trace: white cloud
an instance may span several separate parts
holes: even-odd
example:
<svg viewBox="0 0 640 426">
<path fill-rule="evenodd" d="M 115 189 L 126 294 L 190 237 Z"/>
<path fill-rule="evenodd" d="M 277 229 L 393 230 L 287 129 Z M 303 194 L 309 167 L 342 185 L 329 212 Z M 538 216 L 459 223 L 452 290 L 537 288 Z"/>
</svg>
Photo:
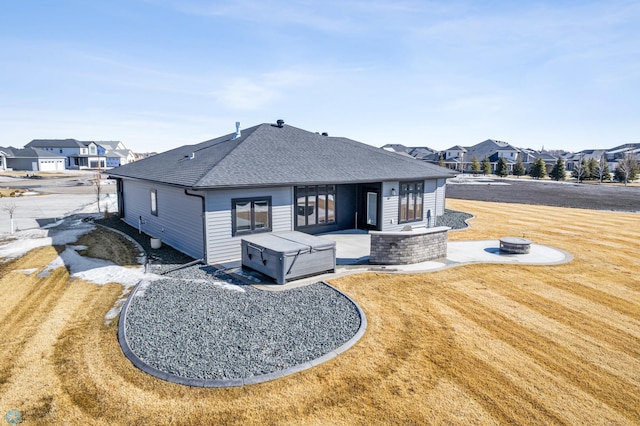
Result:
<svg viewBox="0 0 640 426">
<path fill-rule="evenodd" d="M 360 26 L 358 20 L 350 18 L 345 11 L 345 4 L 338 2 L 280 1 L 276 0 L 218 0 L 214 1 L 202 0 L 148 0 L 152 3 L 171 8 L 185 14 L 219 18 L 225 18 L 271 26 L 291 25 L 308 28 L 324 32 L 336 32 L 340 33 L 351 32 Z"/>
<path fill-rule="evenodd" d="M 291 91 L 310 84 L 319 78 L 314 74 L 296 70 L 282 70 L 269 72 L 251 77 L 243 76 L 234 78 L 224 84 L 221 90 L 213 92 L 224 106 L 236 109 L 245 110 L 256 110 L 265 107 L 269 104 L 287 97 Z"/>
<path fill-rule="evenodd" d="M 245 77 L 237 77 L 228 82 L 220 91 L 214 92 L 218 97 L 220 102 L 232 108 L 241 109 L 258 109 L 277 98 L 279 95 L 277 91 L 269 87 L 263 82 L 253 81 Z"/>
</svg>

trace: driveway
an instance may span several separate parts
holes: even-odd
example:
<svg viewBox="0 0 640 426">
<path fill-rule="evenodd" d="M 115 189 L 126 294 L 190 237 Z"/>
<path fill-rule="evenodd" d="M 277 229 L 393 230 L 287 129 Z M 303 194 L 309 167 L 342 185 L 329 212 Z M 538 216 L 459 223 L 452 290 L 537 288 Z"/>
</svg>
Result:
<svg viewBox="0 0 640 426">
<path fill-rule="evenodd" d="M 0 235 L 10 233 L 9 206 L 15 206 L 14 215 L 14 230 L 23 230 L 36 229 L 55 222 L 64 217 L 77 213 L 92 212 L 96 211 L 95 205 L 97 198 L 95 187 L 90 180 L 94 177 L 94 172 L 80 172 L 76 171 L 68 176 L 40 179 L 31 179 L 0 176 L 0 188 L 20 188 L 29 190 L 28 195 L 17 197 L 0 197 Z M 107 180 L 101 180 L 102 206 L 108 203 L 115 206 L 115 182 Z"/>
</svg>

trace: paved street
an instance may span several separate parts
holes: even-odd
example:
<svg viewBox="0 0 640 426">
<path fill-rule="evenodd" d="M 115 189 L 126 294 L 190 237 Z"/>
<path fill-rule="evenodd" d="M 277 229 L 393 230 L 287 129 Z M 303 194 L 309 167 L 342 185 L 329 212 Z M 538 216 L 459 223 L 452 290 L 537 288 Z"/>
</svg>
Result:
<svg viewBox="0 0 640 426">
<path fill-rule="evenodd" d="M 96 204 L 97 198 L 95 186 L 90 180 L 94 178 L 94 172 L 74 172 L 68 176 L 48 179 L 31 179 L 0 176 L 0 188 L 20 188 L 29 189 L 29 195 L 24 195 L 20 197 L 6 197 L 0 198 L 0 235 L 5 235 L 10 232 L 10 224 L 8 208 L 14 204 L 14 226 L 16 230 L 24 230 L 37 228 L 52 223 L 61 218 L 73 213 L 89 212 L 97 212 Z M 115 181 L 103 180 L 101 190 L 101 204 L 115 201 Z"/>
</svg>

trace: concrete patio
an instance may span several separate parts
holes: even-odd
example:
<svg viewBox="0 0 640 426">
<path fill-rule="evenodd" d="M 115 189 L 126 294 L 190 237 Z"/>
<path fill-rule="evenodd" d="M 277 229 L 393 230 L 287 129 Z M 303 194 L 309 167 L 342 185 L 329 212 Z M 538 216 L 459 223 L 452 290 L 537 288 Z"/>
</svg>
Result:
<svg viewBox="0 0 640 426">
<path fill-rule="evenodd" d="M 562 250 L 548 246 L 532 243 L 529 254 L 508 254 L 501 252 L 499 239 L 474 241 L 460 241 L 448 242 L 446 258 L 406 265 L 372 265 L 368 264 L 370 249 L 370 235 L 365 231 L 354 230 L 321 235 L 320 237 L 336 241 L 336 272 L 319 275 L 290 281 L 283 285 L 274 285 L 269 278 L 265 277 L 266 282 L 256 283 L 261 288 L 267 290 L 281 290 L 306 285 L 314 282 L 328 280 L 350 274 L 368 272 L 410 273 L 429 272 L 460 265 L 476 263 L 491 263 L 533 265 L 550 265 L 566 263 L 572 260 L 572 255 Z M 228 268 L 236 268 L 240 271 L 240 261 L 224 265 Z"/>
</svg>

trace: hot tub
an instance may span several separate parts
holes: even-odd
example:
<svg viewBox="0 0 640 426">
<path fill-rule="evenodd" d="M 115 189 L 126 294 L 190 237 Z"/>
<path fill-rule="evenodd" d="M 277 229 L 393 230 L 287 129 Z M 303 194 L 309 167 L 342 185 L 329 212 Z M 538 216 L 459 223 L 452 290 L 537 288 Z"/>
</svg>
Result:
<svg viewBox="0 0 640 426">
<path fill-rule="evenodd" d="M 336 253 L 334 241 L 295 231 L 287 231 L 259 234 L 243 237 L 241 241 L 242 247 L 242 266 L 258 271 L 274 279 L 277 284 L 284 284 L 288 280 L 335 270 L 336 264 Z"/>
</svg>

